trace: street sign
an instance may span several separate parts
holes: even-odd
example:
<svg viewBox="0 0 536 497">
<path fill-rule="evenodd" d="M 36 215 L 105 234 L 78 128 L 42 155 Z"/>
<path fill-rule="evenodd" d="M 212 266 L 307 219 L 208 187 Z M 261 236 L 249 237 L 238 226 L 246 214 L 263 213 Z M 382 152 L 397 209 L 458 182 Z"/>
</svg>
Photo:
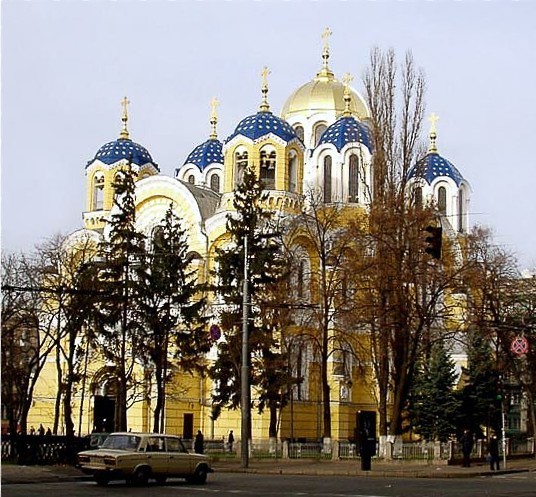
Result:
<svg viewBox="0 0 536 497">
<path fill-rule="evenodd" d="M 521 336 L 516 336 L 512 341 L 510 349 L 512 353 L 519 356 L 523 355 L 527 353 L 529 349 L 529 345 L 528 341 L 525 337 Z"/>
</svg>

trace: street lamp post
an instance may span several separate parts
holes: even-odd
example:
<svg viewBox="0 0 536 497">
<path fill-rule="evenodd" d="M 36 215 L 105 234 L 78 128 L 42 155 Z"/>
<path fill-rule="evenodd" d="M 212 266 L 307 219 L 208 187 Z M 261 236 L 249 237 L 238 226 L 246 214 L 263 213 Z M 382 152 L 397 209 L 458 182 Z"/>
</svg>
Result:
<svg viewBox="0 0 536 497">
<path fill-rule="evenodd" d="M 247 252 L 247 235 L 244 240 L 244 264 L 243 287 L 242 318 L 242 351 L 241 374 L 241 463 L 243 468 L 247 468 L 249 464 L 249 436 L 250 414 L 250 392 L 248 368 L 249 364 L 248 329 L 248 275 Z"/>
</svg>

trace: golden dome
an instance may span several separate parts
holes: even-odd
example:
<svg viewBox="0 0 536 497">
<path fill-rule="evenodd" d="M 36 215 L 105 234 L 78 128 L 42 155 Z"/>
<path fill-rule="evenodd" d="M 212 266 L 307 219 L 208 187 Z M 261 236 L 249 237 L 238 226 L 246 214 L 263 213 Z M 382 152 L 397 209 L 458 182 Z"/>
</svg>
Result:
<svg viewBox="0 0 536 497">
<path fill-rule="evenodd" d="M 298 114 L 310 115 L 311 113 L 327 111 L 335 111 L 336 115 L 342 114 L 345 109 L 344 93 L 345 89 L 345 85 L 337 80 L 328 68 L 324 67 L 313 80 L 303 85 L 294 92 L 287 100 L 284 105 L 280 116 L 285 120 L 287 120 Z M 351 97 L 350 108 L 351 113 L 360 120 L 370 117 L 369 111 L 364 99 L 354 90 L 350 87 L 350 93 Z"/>
</svg>

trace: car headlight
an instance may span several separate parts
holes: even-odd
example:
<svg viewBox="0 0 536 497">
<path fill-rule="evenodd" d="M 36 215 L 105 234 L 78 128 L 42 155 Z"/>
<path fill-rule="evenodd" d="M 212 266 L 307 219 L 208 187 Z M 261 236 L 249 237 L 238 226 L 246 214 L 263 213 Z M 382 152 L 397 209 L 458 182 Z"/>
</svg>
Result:
<svg viewBox="0 0 536 497">
<path fill-rule="evenodd" d="M 81 463 L 89 463 L 90 461 L 90 457 L 86 455 L 79 455 L 78 458 L 78 462 Z"/>
<path fill-rule="evenodd" d="M 111 466 L 115 466 L 116 464 L 116 459 L 112 457 L 104 457 L 103 461 L 105 465 Z"/>
</svg>

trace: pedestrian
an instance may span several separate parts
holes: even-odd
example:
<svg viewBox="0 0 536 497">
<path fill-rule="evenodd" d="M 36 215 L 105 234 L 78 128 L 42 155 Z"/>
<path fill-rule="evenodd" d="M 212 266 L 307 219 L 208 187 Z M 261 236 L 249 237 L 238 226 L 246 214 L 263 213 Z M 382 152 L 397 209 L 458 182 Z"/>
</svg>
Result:
<svg viewBox="0 0 536 497">
<path fill-rule="evenodd" d="M 36 431 L 33 425 L 32 425 L 30 429 L 30 430 L 29 434 L 31 435 L 35 435 Z"/>
<path fill-rule="evenodd" d="M 499 446 L 499 442 L 496 434 L 493 434 L 490 440 L 489 445 L 490 469 L 495 470 L 496 465 L 496 471 L 500 469 Z"/>
<path fill-rule="evenodd" d="M 46 436 L 48 437 L 53 435 L 52 434 L 50 427 L 48 427 L 46 432 Z"/>
<path fill-rule="evenodd" d="M 470 457 L 473 447 L 474 442 L 473 437 L 469 429 L 465 429 L 462 437 L 461 438 L 461 444 L 463 459 L 462 467 L 470 467 Z"/>
<path fill-rule="evenodd" d="M 37 432 L 40 437 L 44 436 L 45 432 L 45 430 L 42 424 L 40 424 L 40 425 Z"/>
<path fill-rule="evenodd" d="M 228 446 L 229 452 L 232 452 L 233 448 L 234 438 L 233 430 L 230 430 L 228 437 Z"/>
<path fill-rule="evenodd" d="M 201 430 L 198 430 L 197 434 L 194 441 L 194 452 L 199 454 L 203 454 L 204 452 L 204 438 L 202 433 Z"/>
</svg>

